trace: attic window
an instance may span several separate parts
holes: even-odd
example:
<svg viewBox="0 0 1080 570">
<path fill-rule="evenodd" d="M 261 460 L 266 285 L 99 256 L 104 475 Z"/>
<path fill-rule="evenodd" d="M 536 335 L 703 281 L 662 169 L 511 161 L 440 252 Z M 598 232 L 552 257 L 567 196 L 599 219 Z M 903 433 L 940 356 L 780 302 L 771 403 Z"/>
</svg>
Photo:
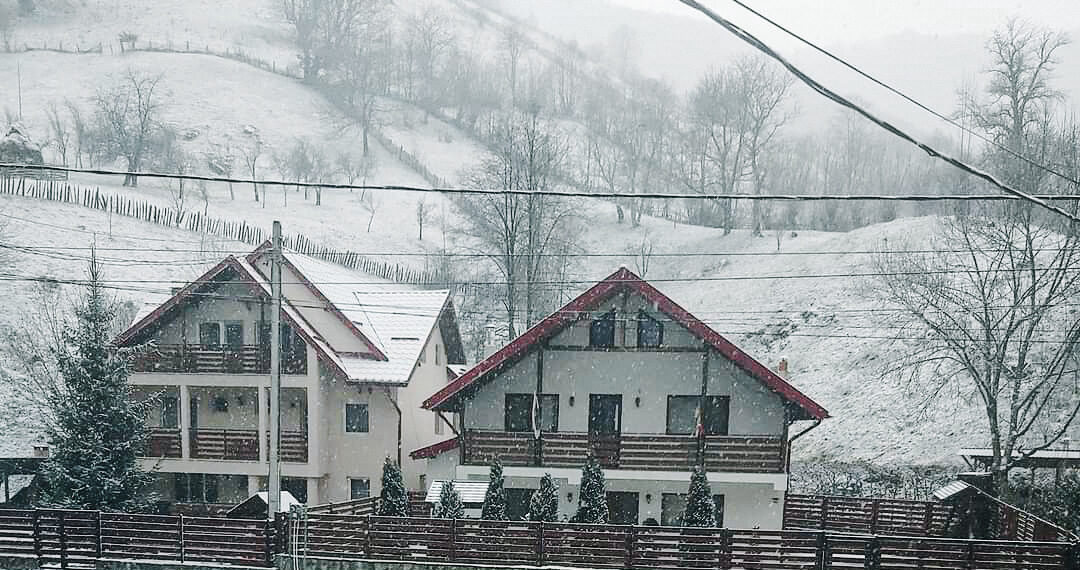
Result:
<svg viewBox="0 0 1080 570">
<path fill-rule="evenodd" d="M 639 311 L 638 318 L 637 347 L 660 347 L 663 343 L 663 324 L 643 311 Z"/>
<path fill-rule="evenodd" d="M 610 347 L 614 346 L 615 326 L 615 312 L 613 308 L 612 310 L 591 322 L 589 334 L 589 346 L 594 347 Z"/>
</svg>

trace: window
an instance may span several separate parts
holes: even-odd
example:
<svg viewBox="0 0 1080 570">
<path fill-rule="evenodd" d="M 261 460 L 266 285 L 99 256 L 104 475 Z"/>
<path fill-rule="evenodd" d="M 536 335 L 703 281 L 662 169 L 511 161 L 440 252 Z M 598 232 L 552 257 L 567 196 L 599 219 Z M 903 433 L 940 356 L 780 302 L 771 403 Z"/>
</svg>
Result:
<svg viewBox="0 0 1080 570">
<path fill-rule="evenodd" d="M 308 498 L 307 485 L 307 480 L 304 478 L 299 478 L 281 477 L 281 490 L 288 492 L 301 503 L 306 503 Z"/>
<path fill-rule="evenodd" d="M 535 490 L 527 488 L 505 488 L 506 500 L 506 514 L 510 520 L 523 520 L 527 517 L 529 509 L 529 503 Z"/>
<path fill-rule="evenodd" d="M 178 398 L 171 396 L 164 396 L 161 400 L 162 407 L 161 412 L 161 418 L 160 427 L 168 429 L 174 429 L 179 427 L 179 421 Z"/>
<path fill-rule="evenodd" d="M 367 404 L 361 404 L 347 403 L 345 406 L 345 431 L 348 433 L 365 433 L 369 432 L 369 416 Z"/>
<path fill-rule="evenodd" d="M 434 413 L 435 426 L 434 427 L 434 433 L 437 435 L 443 435 L 443 421 L 441 417 L 440 417 L 438 413 Z"/>
<path fill-rule="evenodd" d="M 533 430 L 531 421 L 532 409 L 532 394 L 505 394 L 505 431 L 510 432 L 529 432 Z"/>
<path fill-rule="evenodd" d="M 353 500 L 367 498 L 370 496 L 370 479 L 366 478 L 349 478 L 350 494 L 350 499 Z"/>
<path fill-rule="evenodd" d="M 687 495 L 679 493 L 663 493 L 661 503 L 661 519 L 660 524 L 663 526 L 682 526 L 682 521 L 686 506 L 687 500 Z M 724 494 L 713 495 L 717 527 L 722 527 L 724 518 Z"/>
<path fill-rule="evenodd" d="M 698 421 L 697 410 L 702 401 L 701 396 L 668 396 L 667 423 L 667 434 L 695 434 Z M 728 435 L 729 396 L 705 396 L 704 401 L 704 414 L 702 419 L 705 435 Z"/>
<path fill-rule="evenodd" d="M 438 365 L 440 364 L 440 352 L 441 348 L 438 342 L 435 346 L 435 355 L 434 353 L 435 364 Z"/>
<path fill-rule="evenodd" d="M 663 342 L 663 325 L 656 319 L 650 316 L 643 311 L 639 311 L 638 318 L 637 347 L 660 347 Z"/>
<path fill-rule="evenodd" d="M 174 498 L 176 502 L 185 503 L 216 503 L 218 499 L 219 476 L 212 474 L 190 473 L 175 473 Z"/>
<path fill-rule="evenodd" d="M 208 348 L 217 348 L 220 346 L 221 324 L 217 322 L 204 322 L 199 324 L 199 337 L 201 345 Z"/>
<path fill-rule="evenodd" d="M 505 431 L 512 432 L 533 432 L 533 394 L 506 394 L 505 407 Z M 559 396 L 555 394 L 540 394 L 540 409 L 538 425 L 542 432 L 558 432 L 559 414 Z"/>
<path fill-rule="evenodd" d="M 230 348 L 238 348 L 244 346 L 243 324 L 240 322 L 232 321 L 225 323 L 224 328 L 225 333 L 224 344 Z"/>
<path fill-rule="evenodd" d="M 612 310 L 604 315 L 592 321 L 590 325 L 589 340 L 590 347 L 614 347 L 615 319 L 615 311 Z"/>
</svg>

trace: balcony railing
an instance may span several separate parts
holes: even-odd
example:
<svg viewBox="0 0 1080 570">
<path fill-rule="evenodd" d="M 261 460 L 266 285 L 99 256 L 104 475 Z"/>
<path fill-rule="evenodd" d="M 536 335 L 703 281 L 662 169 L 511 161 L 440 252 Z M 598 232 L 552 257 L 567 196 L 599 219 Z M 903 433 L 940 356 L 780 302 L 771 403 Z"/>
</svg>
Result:
<svg viewBox="0 0 1080 570">
<path fill-rule="evenodd" d="M 191 459 L 249 460 L 259 460 L 259 454 L 258 429 L 217 429 L 199 428 L 191 430 L 190 443 L 191 447 L 190 454 Z"/>
<path fill-rule="evenodd" d="M 578 468 L 582 466 L 590 454 L 596 457 L 602 467 L 633 470 L 688 471 L 699 464 L 699 438 L 692 435 L 617 434 L 597 436 L 584 433 L 542 433 L 538 441 L 531 432 L 511 432 L 468 430 L 465 434 L 463 463 L 471 465 L 486 465 L 497 457 L 506 466 L 540 466 Z M 779 473 L 785 470 L 785 447 L 783 438 L 776 436 L 721 436 L 709 435 L 704 440 L 704 465 L 708 471 L 731 472 Z"/>
<path fill-rule="evenodd" d="M 162 457 L 173 458 L 177 458 L 181 457 L 181 437 L 179 429 L 159 428 L 150 428 L 148 437 L 145 448 L 140 455 L 144 457 L 153 457 L 158 458 Z"/>
<path fill-rule="evenodd" d="M 190 459 L 204 459 L 254 461 L 259 460 L 258 429 L 221 429 L 200 428 L 191 430 L 190 449 Z M 304 463 L 308 462 L 308 433 L 301 431 L 281 431 L 281 460 L 285 462 Z M 165 455 L 165 457 L 180 457 L 179 431 L 176 430 L 176 455 Z M 269 434 L 267 433 L 263 443 L 269 448 Z M 152 455 L 157 458 L 163 455 Z"/>
<path fill-rule="evenodd" d="M 159 345 L 136 357 L 132 365 L 132 372 L 243 374 L 268 374 L 270 370 L 270 352 L 268 346 L 254 345 L 247 345 L 228 347 L 207 347 L 199 345 Z M 307 371 L 306 347 L 300 347 L 282 355 L 282 374 L 306 375 Z"/>
</svg>

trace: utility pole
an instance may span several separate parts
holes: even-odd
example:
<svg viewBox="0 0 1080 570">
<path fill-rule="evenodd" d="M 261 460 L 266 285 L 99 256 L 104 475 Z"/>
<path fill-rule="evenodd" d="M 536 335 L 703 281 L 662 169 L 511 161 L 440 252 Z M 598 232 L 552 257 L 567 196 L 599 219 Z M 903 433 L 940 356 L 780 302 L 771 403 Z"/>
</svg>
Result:
<svg viewBox="0 0 1080 570">
<path fill-rule="evenodd" d="M 281 271 L 282 259 L 281 236 L 281 225 L 279 221 L 273 221 L 271 268 L 271 291 L 272 297 L 270 326 L 271 330 L 270 387 L 270 418 L 268 497 L 268 519 L 273 522 L 280 507 L 281 484 L 280 471 L 280 435 L 281 341 L 280 318 L 282 301 L 281 296 Z"/>
<path fill-rule="evenodd" d="M 21 62 L 17 62 L 17 81 L 18 103 L 18 107 L 19 119 L 21 122 L 23 118 L 22 107 L 22 99 L 21 76 Z"/>
</svg>

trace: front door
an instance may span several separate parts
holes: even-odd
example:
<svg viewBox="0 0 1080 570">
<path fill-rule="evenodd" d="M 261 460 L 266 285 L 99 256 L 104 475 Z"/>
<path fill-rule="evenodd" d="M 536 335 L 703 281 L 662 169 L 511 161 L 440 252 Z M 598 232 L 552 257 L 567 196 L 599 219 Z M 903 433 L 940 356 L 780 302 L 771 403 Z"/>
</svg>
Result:
<svg viewBox="0 0 1080 570">
<path fill-rule="evenodd" d="M 638 492 L 608 492 L 606 496 L 606 500 L 609 512 L 609 523 L 623 525 L 638 525 L 639 509 Z"/>
<path fill-rule="evenodd" d="M 589 405 L 589 436 L 590 452 L 603 467 L 613 468 L 618 467 L 621 429 L 622 401 L 622 395 L 591 394 Z"/>
</svg>

